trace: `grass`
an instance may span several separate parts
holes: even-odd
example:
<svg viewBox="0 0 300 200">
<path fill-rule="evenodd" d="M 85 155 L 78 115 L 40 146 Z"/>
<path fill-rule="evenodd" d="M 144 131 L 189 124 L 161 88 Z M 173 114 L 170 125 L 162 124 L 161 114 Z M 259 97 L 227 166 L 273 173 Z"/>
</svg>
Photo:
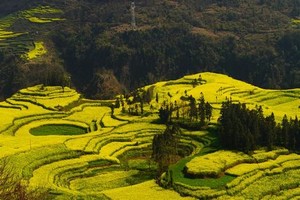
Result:
<svg viewBox="0 0 300 200">
<path fill-rule="evenodd" d="M 187 186 L 204 187 L 208 187 L 214 189 L 220 189 L 225 188 L 226 184 L 230 182 L 236 178 L 237 177 L 229 175 L 225 175 L 218 178 L 211 178 L 195 179 L 191 179 L 187 181 L 183 181 L 179 182 L 182 183 L 186 185 Z"/>
<path fill-rule="evenodd" d="M 173 171 L 173 179 L 175 183 L 178 182 L 184 184 L 188 186 L 205 186 L 213 188 L 220 188 L 224 187 L 226 183 L 232 180 L 232 176 L 226 176 L 220 177 L 220 179 L 213 178 L 213 179 L 208 178 L 202 179 L 194 179 L 186 177 L 184 172 L 183 172 L 185 168 L 187 163 L 191 161 L 194 158 L 205 155 L 212 152 L 216 151 L 217 150 L 211 146 L 215 146 L 210 142 L 215 143 L 214 137 L 211 133 L 207 135 L 206 135 L 208 143 L 205 147 L 201 149 L 198 153 L 190 157 L 184 158 L 179 161 L 175 164 L 171 166 L 170 166 L 169 170 Z"/>
<path fill-rule="evenodd" d="M 32 129 L 31 128 L 30 133 L 35 136 L 39 136 L 56 135 L 77 135 L 86 134 L 87 132 L 86 128 L 81 127 L 73 125 L 61 124 L 46 124 L 48 125 L 43 125 Z"/>
</svg>

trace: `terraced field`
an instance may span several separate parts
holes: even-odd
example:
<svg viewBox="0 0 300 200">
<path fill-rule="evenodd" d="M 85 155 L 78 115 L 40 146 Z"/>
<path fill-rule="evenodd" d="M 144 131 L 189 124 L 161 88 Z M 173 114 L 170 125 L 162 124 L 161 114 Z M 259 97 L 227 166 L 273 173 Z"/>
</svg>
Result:
<svg viewBox="0 0 300 200">
<path fill-rule="evenodd" d="M 266 114 L 274 112 L 277 120 L 281 120 L 284 114 L 291 116 L 299 115 L 300 97 L 300 89 L 278 91 L 261 89 L 223 75 L 211 73 L 202 73 L 201 78 L 195 86 L 194 79 L 199 79 L 199 74 L 184 77 L 177 80 L 159 83 L 143 88 L 151 93 L 151 102 L 144 107 L 144 115 L 140 116 L 131 115 L 122 112 L 122 108 L 115 108 L 113 117 L 109 106 L 116 101 L 86 100 L 74 90 L 67 87 L 48 87 L 39 85 L 21 90 L 17 93 L 0 104 L 0 114 L 1 118 L 0 131 L 0 158 L 9 158 L 9 165 L 19 179 L 26 183 L 29 188 L 44 187 L 50 190 L 52 199 L 70 199 L 74 198 L 85 199 L 191 199 L 196 198 L 241 199 L 292 199 L 300 196 L 299 185 L 300 156 L 296 154 L 290 154 L 286 149 L 280 149 L 269 152 L 263 150 L 257 151 L 252 155 L 243 154 L 239 152 L 220 151 L 216 140 L 214 124 L 217 120 L 222 101 L 230 98 L 234 101 L 246 102 L 248 107 L 263 106 Z M 153 123 L 158 117 L 158 110 L 164 101 L 184 103 L 180 100 L 182 96 L 192 95 L 197 99 L 201 96 L 201 91 L 214 108 L 214 114 L 212 124 L 205 131 L 194 131 L 182 130 L 179 146 L 188 156 L 170 167 L 170 172 L 163 175 L 163 180 L 169 181 L 172 176 L 172 190 L 160 188 L 153 180 L 156 174 L 157 164 L 151 159 L 153 135 L 161 133 L 165 130 L 165 125 Z M 87 131 L 83 134 L 64 134 L 55 127 L 73 126 L 80 127 Z M 31 134 L 32 129 L 48 126 L 47 134 Z M 155 98 L 157 92 L 159 96 L 159 103 Z M 124 108 L 126 110 L 130 107 L 125 103 Z"/>
<path fill-rule="evenodd" d="M 39 32 L 40 27 L 45 25 L 49 23 L 55 23 L 65 20 L 61 16 L 63 12 L 60 10 L 47 6 L 40 6 L 30 9 L 11 14 L 0 19 L 0 49 L 4 49 L 22 57 L 29 60 L 39 57 L 46 53 L 46 49 L 44 43 L 40 39 L 36 41 L 39 36 L 44 33 Z"/>
<path fill-rule="evenodd" d="M 145 87 L 145 89 L 150 89 L 153 94 L 158 93 L 161 98 L 166 99 L 171 102 L 175 101 L 180 102 L 180 97 L 188 95 L 192 95 L 196 99 L 200 99 L 200 92 L 204 95 L 206 100 L 212 104 L 215 109 L 221 108 L 221 103 L 227 99 L 232 99 L 233 102 L 237 102 L 246 103 L 248 107 L 253 108 L 256 106 L 262 106 L 265 114 L 268 115 L 273 112 L 277 120 L 280 121 L 285 114 L 288 116 L 293 117 L 300 113 L 300 89 L 282 90 L 266 90 L 232 78 L 225 75 L 210 73 L 202 73 L 200 77 L 205 81 L 204 84 L 199 81 L 196 85 L 192 82 L 199 79 L 199 74 L 187 76 L 177 80 L 157 83 L 153 85 Z M 212 119 L 216 120 L 220 116 L 216 112 Z M 161 105 L 155 103 L 154 99 L 151 103 L 157 108 Z"/>
<path fill-rule="evenodd" d="M 223 173 L 226 176 L 232 176 L 231 181 L 225 182 L 223 185 L 213 184 L 209 187 L 201 185 L 202 186 L 193 186 L 178 182 L 174 183 L 181 194 L 193 196 L 202 199 L 208 198 L 227 199 L 272 199 L 276 198 L 283 199 L 289 199 L 293 197 L 299 196 L 299 193 L 288 194 L 284 195 L 282 190 L 291 190 L 293 191 L 299 187 L 299 173 L 300 161 L 299 163 L 300 156 L 297 154 L 289 154 L 287 150 L 282 149 L 269 152 L 259 151 L 250 156 L 244 154 L 243 159 L 239 153 L 219 151 L 195 158 L 186 164 L 187 174 L 191 173 L 209 177 L 213 172 L 213 175 L 220 175 L 220 178 L 215 178 L 215 181 L 222 179 Z M 200 158 L 207 160 L 206 165 L 200 165 Z M 205 168 L 210 163 L 211 168 Z M 242 159 L 235 159 L 240 156 Z M 207 179 L 206 182 L 208 182 L 210 178 Z M 195 165 L 197 162 L 199 165 Z"/>
</svg>

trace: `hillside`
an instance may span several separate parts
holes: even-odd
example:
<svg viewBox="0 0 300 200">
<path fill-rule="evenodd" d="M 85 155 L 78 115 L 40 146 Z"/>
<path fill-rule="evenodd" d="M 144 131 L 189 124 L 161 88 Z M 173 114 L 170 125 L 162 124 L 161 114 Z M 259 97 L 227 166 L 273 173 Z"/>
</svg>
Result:
<svg viewBox="0 0 300 200">
<path fill-rule="evenodd" d="M 256 106 L 262 106 L 266 115 L 271 114 L 273 111 L 279 122 L 282 119 L 283 115 L 294 116 L 299 113 L 300 97 L 299 89 L 283 90 L 271 90 L 263 89 L 241 81 L 232 78 L 226 75 L 206 72 L 200 74 L 188 75 L 183 78 L 172 81 L 160 82 L 150 86 L 145 87 L 145 89 L 150 89 L 154 94 L 159 93 L 162 98 L 172 102 L 176 101 L 180 101 L 181 96 L 185 96 L 185 91 L 187 91 L 187 95 L 191 95 L 197 99 L 200 97 L 201 91 L 205 97 L 205 99 L 211 103 L 215 109 L 220 109 L 222 103 L 228 99 L 231 99 L 235 102 L 246 103 L 250 108 L 254 108 Z M 199 75 L 206 83 L 193 85 L 193 81 L 198 79 Z M 219 115 L 215 115 L 217 119 Z M 172 96 L 171 98 L 168 93 Z"/>
<path fill-rule="evenodd" d="M 0 2 L 0 66 L 1 82 L 0 91 L 2 98 L 10 95 L 22 88 L 42 83 L 46 85 L 67 85 L 71 84 L 88 97 L 93 98 L 109 98 L 118 93 L 135 89 L 143 85 L 163 80 L 174 79 L 190 73 L 197 73 L 203 71 L 212 71 L 229 74 L 234 77 L 264 88 L 292 88 L 299 87 L 299 14 L 300 6 L 298 1 L 254 1 L 250 0 L 242 1 L 238 0 L 220 1 L 211 0 L 207 1 L 167 1 L 135 1 L 135 8 L 136 28 L 131 27 L 131 12 L 130 7 L 131 1 L 97 1 L 89 0 L 79 1 L 69 0 L 61 1 L 55 0 L 33 1 L 4 0 Z"/>
<path fill-rule="evenodd" d="M 30 189 L 41 187 L 49 190 L 50 199 L 68 199 L 72 198 L 91 199 L 113 199 L 135 197 L 139 199 L 164 199 L 168 198 L 177 199 L 210 198 L 247 198 L 255 194 L 256 198 L 295 197 L 300 195 L 297 185 L 299 181 L 299 155 L 281 148 L 268 152 L 262 149 L 249 155 L 233 151 L 218 151 L 220 147 L 217 141 L 217 135 L 214 131 L 222 102 L 229 98 L 234 102 L 246 103 L 249 108 L 262 105 L 266 116 L 273 111 L 278 122 L 282 119 L 283 115 L 294 116 L 299 114 L 300 98 L 300 89 L 284 90 L 265 90 L 221 74 L 207 72 L 199 74 L 191 75 L 175 80 L 160 82 L 141 88 L 136 92 L 146 91 L 149 96 L 149 104 L 144 104 L 144 114 L 129 114 L 130 108 L 137 107 L 140 113 L 139 103 L 127 103 L 135 98 L 131 95 L 122 107 L 114 108 L 112 116 L 111 104 L 116 104 L 116 100 L 93 100 L 85 99 L 73 89 L 58 86 L 54 87 L 39 85 L 23 89 L 4 101 L 0 103 L 0 113 L 2 122 L 0 126 L 0 146 L 1 158 L 7 157 L 8 162 L 7 167 L 13 172 L 16 179 L 22 181 L 23 186 Z M 183 129 L 179 139 L 180 161 L 170 167 L 173 172 L 173 190 L 163 189 L 154 182 L 157 165 L 151 158 L 153 136 L 162 133 L 165 129 L 165 125 L 157 123 L 158 115 L 158 109 L 166 102 L 177 102 L 180 107 L 187 103 L 182 97 L 193 95 L 197 100 L 202 92 L 207 101 L 213 105 L 213 116 L 208 129 L 194 131 Z M 182 173 L 186 167 L 188 174 L 206 174 L 205 166 L 201 161 L 202 157 L 215 163 L 214 159 L 221 160 L 218 165 L 214 164 L 213 173 L 225 173 L 221 177 L 207 178 L 190 178 Z M 277 190 L 278 182 L 285 180 L 280 185 L 285 190 Z M 270 184 L 257 191 L 256 189 L 263 183 Z M 168 175 L 163 175 L 163 180 L 169 181 Z M 186 195 L 192 197 L 183 197 L 178 194 Z M 272 180 L 279 180 L 272 185 Z M 158 93 L 158 103 L 155 97 Z"/>
</svg>

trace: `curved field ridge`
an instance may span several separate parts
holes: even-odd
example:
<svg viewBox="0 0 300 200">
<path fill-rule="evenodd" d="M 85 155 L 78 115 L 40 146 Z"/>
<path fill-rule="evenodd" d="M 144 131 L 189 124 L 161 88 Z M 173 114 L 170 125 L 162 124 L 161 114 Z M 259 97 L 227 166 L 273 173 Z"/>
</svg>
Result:
<svg viewBox="0 0 300 200">
<path fill-rule="evenodd" d="M 195 198 L 187 197 L 182 197 L 177 193 L 171 190 L 166 190 L 161 188 L 156 184 L 155 184 L 154 180 L 152 180 L 137 185 L 131 186 L 115 189 L 109 190 L 104 192 L 105 195 L 112 199 L 125 199 L 138 200 L 142 199 L 146 200 L 150 200 L 154 199 L 159 200 L 172 199 L 177 200 L 182 199 L 191 200 Z"/>
<path fill-rule="evenodd" d="M 193 196 L 201 199 L 204 198 L 232 199 L 274 199 L 287 199 L 298 196 L 300 194 L 297 189 L 299 186 L 300 178 L 299 174 L 300 164 L 300 155 L 296 154 L 288 154 L 287 150 L 282 149 L 267 152 L 263 151 L 258 151 L 253 154 L 251 159 L 241 160 L 235 160 L 235 164 L 224 171 L 224 173 L 236 176 L 236 178 L 226 184 L 226 188 L 220 188 L 212 189 L 208 187 L 202 187 L 190 186 L 177 182 L 175 184 L 178 192 L 182 194 Z M 224 166 L 219 164 L 220 163 L 225 160 L 229 160 L 235 157 L 231 154 L 237 154 L 236 152 L 226 153 L 223 151 L 219 151 L 206 155 L 205 156 L 197 157 L 190 162 L 194 165 L 187 164 L 187 166 L 193 167 L 197 170 L 197 173 L 201 173 L 201 168 L 204 174 L 207 174 L 207 169 L 201 167 L 204 161 L 210 162 L 212 161 L 216 164 L 215 171 L 224 170 Z M 287 193 L 290 189 L 292 194 Z M 254 159 L 256 158 L 260 158 L 260 160 Z M 198 168 L 196 164 L 198 160 Z M 283 189 L 286 192 L 282 192 Z"/>
<path fill-rule="evenodd" d="M 246 154 L 240 152 L 222 151 L 217 151 L 217 152 L 205 155 L 205 156 L 196 157 L 186 164 L 186 173 L 192 176 L 197 177 L 217 177 L 226 169 L 236 165 L 237 164 L 243 162 L 251 162 L 253 159 L 249 156 Z"/>
<path fill-rule="evenodd" d="M 33 30 L 41 30 L 34 27 L 41 26 L 46 23 L 56 23 L 65 20 L 62 16 L 63 12 L 62 10 L 56 9 L 49 6 L 37 6 L 37 7 L 9 14 L 9 15 L 0 18 L 0 49 L 8 49 L 14 54 L 21 56 L 21 57 L 29 60 L 34 59 L 46 53 L 44 46 L 42 41 L 32 41 L 32 35 L 38 33 Z M 22 20 L 23 25 L 19 28 L 18 32 L 11 31 L 19 20 Z"/>
<path fill-rule="evenodd" d="M 281 121 L 285 113 L 288 116 L 294 116 L 299 114 L 300 98 L 300 88 L 285 90 L 275 90 L 263 89 L 241 81 L 232 78 L 226 75 L 207 72 L 204 73 L 184 76 L 183 78 L 176 80 L 161 82 L 144 87 L 144 89 L 151 89 L 151 93 L 153 93 L 151 104 L 155 107 L 159 109 L 160 105 L 156 103 L 155 94 L 158 93 L 160 98 L 173 102 L 175 101 L 180 102 L 180 97 L 187 95 L 191 95 L 196 99 L 200 99 L 200 92 L 204 95 L 206 100 L 212 104 L 214 108 L 220 108 L 223 101 L 231 98 L 233 102 L 237 102 L 246 103 L 250 108 L 254 108 L 257 104 L 263 107 L 265 115 L 269 115 L 273 112 L 277 121 Z M 199 79 L 201 74 L 201 79 L 207 81 L 204 83 L 193 85 L 193 81 Z M 219 117 L 219 113 L 214 113 L 213 121 Z"/>
<path fill-rule="evenodd" d="M 126 112 L 131 107 L 124 101 L 124 108 L 115 108 L 113 116 L 110 107 L 116 100 L 107 101 L 83 99 L 75 90 L 67 87 L 55 86 L 50 87 L 39 85 L 23 89 L 4 102 L 0 102 L 0 158 L 9 157 L 11 167 L 15 173 L 17 179 L 22 180 L 31 188 L 43 186 L 51 190 L 51 199 L 195 199 L 279 199 L 295 199 L 300 196 L 299 183 L 300 155 L 281 149 L 268 152 L 261 150 L 255 151 L 251 156 L 239 152 L 223 151 L 216 151 L 220 148 L 214 131 L 222 101 L 231 98 L 235 102 L 245 103 L 250 108 L 261 105 L 266 115 L 274 112 L 277 121 L 279 122 L 284 114 L 292 117 L 299 113 L 300 97 L 300 89 L 286 90 L 265 90 L 220 74 L 210 73 L 203 73 L 186 76 L 181 79 L 157 83 L 143 88 L 149 92 L 149 104 L 144 103 L 144 115 L 131 115 Z M 180 106 L 188 106 L 187 102 L 180 99 L 187 95 L 193 95 L 197 100 L 202 93 L 214 107 L 212 123 L 206 131 L 193 131 L 183 130 L 179 137 L 178 147 L 182 156 L 190 155 L 168 168 L 173 172 L 166 173 L 165 180 L 170 179 L 171 190 L 159 187 L 154 181 L 158 165 L 151 159 L 152 149 L 152 142 L 154 135 L 164 133 L 165 125 L 152 123 L 158 119 L 158 110 L 164 101 L 171 102 L 177 101 Z M 83 127 L 89 133 L 80 135 L 52 135 L 53 125 L 66 125 Z M 42 136 L 31 135 L 29 131 L 42 127 Z M 157 104 L 156 100 L 156 92 L 160 98 Z M 51 130 L 44 130 L 48 125 Z M 272 183 L 272 179 L 279 180 Z"/>
</svg>

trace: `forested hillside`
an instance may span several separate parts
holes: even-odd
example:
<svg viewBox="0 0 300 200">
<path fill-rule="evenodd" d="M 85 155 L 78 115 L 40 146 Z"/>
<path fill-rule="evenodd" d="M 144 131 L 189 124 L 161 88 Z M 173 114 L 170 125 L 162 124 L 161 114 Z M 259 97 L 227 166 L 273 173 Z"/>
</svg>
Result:
<svg viewBox="0 0 300 200">
<path fill-rule="evenodd" d="M 42 40 L 47 50 L 46 54 L 37 59 L 29 60 L 24 59 L 12 50 L 1 46 L 0 61 L 0 92 L 3 97 L 21 88 L 38 83 L 49 85 L 71 84 L 87 96 L 93 98 L 109 98 L 120 92 L 125 92 L 146 84 L 161 80 L 177 78 L 183 75 L 204 71 L 211 71 L 220 72 L 265 88 L 291 88 L 300 87 L 300 0 L 228 0 L 224 1 L 212 0 L 159 1 L 155 0 L 135 1 L 135 13 L 136 27 L 132 27 L 131 1 L 117 1 L 73 0 L 59 1 L 55 0 L 31 1 L 21 1 L 1 1 L 0 8 L 2 19 L 9 14 L 25 9 L 30 9 L 41 5 L 53 7 L 62 11 L 60 15 L 64 20 L 57 22 L 46 24 L 31 25 L 21 19 L 16 20 L 8 29 L 12 31 L 29 32 L 28 36 L 33 42 Z"/>
</svg>

